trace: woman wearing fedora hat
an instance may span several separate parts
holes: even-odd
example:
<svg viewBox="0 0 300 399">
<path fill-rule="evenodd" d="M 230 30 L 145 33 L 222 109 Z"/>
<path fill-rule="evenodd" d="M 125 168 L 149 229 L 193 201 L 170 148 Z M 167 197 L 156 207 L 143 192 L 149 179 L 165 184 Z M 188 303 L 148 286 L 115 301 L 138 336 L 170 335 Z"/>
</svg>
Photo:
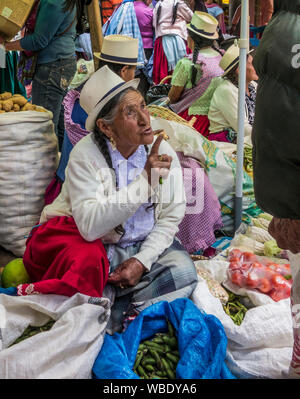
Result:
<svg viewBox="0 0 300 399">
<path fill-rule="evenodd" d="M 196 11 L 188 27 L 188 40 L 189 46 L 193 51 L 193 53 L 181 59 L 177 64 L 172 76 L 172 86 L 169 95 L 172 110 L 188 121 L 196 116 L 197 119 L 193 125 L 200 133 L 204 134 L 208 126 L 207 119 L 198 113 L 198 100 L 209 86 L 211 79 L 222 74 L 223 70 L 220 68 L 219 63 L 222 57 L 222 53 L 216 48 L 214 42 L 218 37 L 217 29 L 218 21 L 213 17 L 206 13 Z"/>
<path fill-rule="evenodd" d="M 236 136 L 238 129 L 238 88 L 239 66 L 239 48 L 237 44 L 233 44 L 225 53 L 220 62 L 220 66 L 224 72 L 214 91 L 208 108 L 209 130 L 209 134 L 208 138 L 212 140 L 228 142 L 236 142 Z M 256 90 L 258 77 L 252 63 L 253 58 L 250 50 L 247 55 L 246 74 L 245 123 L 245 142 L 252 146 L 251 135 L 252 127 L 254 120 L 255 108 Z M 213 85 L 216 83 L 212 81 L 211 84 Z"/>
<path fill-rule="evenodd" d="M 74 89 L 69 91 L 66 96 L 63 103 L 64 107 L 65 131 L 59 166 L 54 177 L 47 188 L 45 195 L 45 204 L 48 205 L 59 195 L 63 183 L 65 179 L 65 170 L 69 157 L 71 151 L 74 145 L 83 137 L 89 133 L 85 128 L 85 124 L 87 116 L 86 112 L 82 108 L 79 103 L 80 94 L 83 84 Z M 138 64 L 138 40 L 124 35 L 109 35 L 104 37 L 102 46 L 101 53 L 94 53 L 94 56 L 99 59 L 98 69 L 106 65 L 114 72 L 121 77 L 125 82 L 134 79 L 136 68 Z M 86 80 L 91 76 L 87 73 Z"/>
<path fill-rule="evenodd" d="M 175 237 L 180 222 L 185 214 L 186 204 L 181 167 L 175 152 L 161 134 L 156 140 L 150 124 L 150 117 L 142 95 L 137 91 L 138 79 L 125 82 L 105 65 L 87 81 L 80 95 L 80 104 L 88 115 L 86 129 L 93 132 L 82 139 L 73 149 L 66 170 L 66 178 L 60 194 L 52 204 L 45 207 L 42 213 L 40 224 L 29 237 L 24 257 L 24 266 L 34 282 L 31 290 L 43 293 L 63 293 L 70 296 L 78 291 L 91 296 L 102 296 L 104 287 L 108 283 L 113 287 L 116 295 L 108 331 L 121 331 L 123 319 L 128 309 L 138 311 L 156 302 L 190 296 L 197 283 L 197 276 L 193 262 Z M 20 293 L 28 292 L 28 286 L 22 285 Z"/>
</svg>

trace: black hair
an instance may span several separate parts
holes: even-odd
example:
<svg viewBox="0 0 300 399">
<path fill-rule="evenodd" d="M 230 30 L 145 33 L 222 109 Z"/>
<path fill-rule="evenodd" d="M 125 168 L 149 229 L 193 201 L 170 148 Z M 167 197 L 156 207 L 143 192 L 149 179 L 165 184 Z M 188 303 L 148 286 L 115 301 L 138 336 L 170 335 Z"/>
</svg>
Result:
<svg viewBox="0 0 300 399">
<path fill-rule="evenodd" d="M 113 169 L 113 166 L 108 147 L 107 142 L 106 136 L 95 123 L 94 130 L 94 139 L 97 146 L 99 150 L 104 157 L 110 169 Z M 97 115 L 96 120 L 104 118 L 113 109 L 118 105 L 120 97 L 130 91 L 134 91 L 140 94 L 139 90 L 130 87 L 120 93 L 119 93 L 107 102 L 106 104 Z M 114 229 L 119 234 L 123 234 L 126 232 L 121 224 Z M 147 153 L 150 152 L 148 148 L 145 144 L 145 149 Z"/>
<path fill-rule="evenodd" d="M 173 8 L 172 21 L 172 25 L 174 24 L 177 18 L 178 1 L 174 0 Z M 156 27 L 158 27 L 160 17 L 161 13 L 161 4 L 163 0 L 159 0 L 159 2 L 157 6 L 155 7 L 159 7 L 157 9 L 157 14 Z"/>
<path fill-rule="evenodd" d="M 193 58 L 192 61 L 193 62 L 192 69 L 192 75 L 191 77 L 192 87 L 196 87 L 196 79 L 198 70 L 196 66 L 196 64 L 199 52 L 201 49 L 208 46 L 212 48 L 222 55 L 223 55 L 220 51 L 215 45 L 214 43 L 214 39 L 211 39 L 205 38 L 195 33 L 189 29 L 188 30 L 189 35 L 194 42 Z"/>
<path fill-rule="evenodd" d="M 195 0 L 195 6 L 193 11 L 198 11 L 207 12 L 207 8 L 206 8 L 204 0 Z"/>
<path fill-rule="evenodd" d="M 239 62 L 237 62 L 237 64 L 226 74 L 224 78 L 227 79 L 237 87 L 238 87 L 239 83 L 239 77 L 237 73 L 236 75 L 236 71 L 239 66 Z M 249 53 L 247 54 L 247 58 L 248 60 Z M 251 56 L 253 54 L 252 52 Z"/>
<path fill-rule="evenodd" d="M 100 59 L 98 63 L 98 69 L 99 69 L 104 66 L 107 65 L 111 71 L 112 70 L 115 73 L 120 76 L 121 71 L 123 67 L 128 66 L 131 68 L 131 67 L 135 67 L 135 66 L 123 64 L 108 62 Z"/>
</svg>

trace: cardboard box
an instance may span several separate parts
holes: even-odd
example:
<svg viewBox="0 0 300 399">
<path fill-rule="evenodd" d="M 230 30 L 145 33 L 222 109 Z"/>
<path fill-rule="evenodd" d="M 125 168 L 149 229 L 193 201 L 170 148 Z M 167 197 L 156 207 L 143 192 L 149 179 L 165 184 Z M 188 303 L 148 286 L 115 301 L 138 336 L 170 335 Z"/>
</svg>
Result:
<svg viewBox="0 0 300 399">
<path fill-rule="evenodd" d="M 35 0 L 0 0 L 0 32 L 1 36 L 7 40 L 11 40 L 23 27 L 30 13 L 35 2 Z"/>
</svg>

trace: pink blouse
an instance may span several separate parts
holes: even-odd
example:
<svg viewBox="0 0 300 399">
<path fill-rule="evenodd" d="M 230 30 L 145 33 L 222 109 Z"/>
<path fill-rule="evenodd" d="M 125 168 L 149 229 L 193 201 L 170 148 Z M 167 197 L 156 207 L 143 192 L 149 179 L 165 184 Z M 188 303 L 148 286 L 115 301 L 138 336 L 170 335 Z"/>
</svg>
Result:
<svg viewBox="0 0 300 399">
<path fill-rule="evenodd" d="M 186 41 L 188 36 L 187 27 L 187 23 L 190 23 L 193 15 L 193 12 L 187 5 L 183 0 L 178 0 L 177 18 L 173 26 L 172 21 L 174 0 L 166 0 L 157 3 L 154 9 L 153 14 L 153 24 L 155 31 L 156 38 L 169 34 L 178 35 Z M 156 26 L 157 16 L 157 12 L 160 4 L 161 6 L 161 12 L 159 20 L 158 26 Z"/>
</svg>

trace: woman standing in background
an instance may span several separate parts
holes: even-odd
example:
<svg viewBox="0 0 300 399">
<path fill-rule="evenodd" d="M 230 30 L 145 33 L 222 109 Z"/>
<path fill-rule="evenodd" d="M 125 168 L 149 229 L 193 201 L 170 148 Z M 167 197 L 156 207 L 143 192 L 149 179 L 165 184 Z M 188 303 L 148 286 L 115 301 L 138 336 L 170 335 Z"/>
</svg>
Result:
<svg viewBox="0 0 300 399">
<path fill-rule="evenodd" d="M 147 62 L 149 62 L 153 52 L 154 39 L 153 16 L 153 9 L 149 7 L 152 3 L 152 0 L 134 0 L 134 7 L 142 39 L 144 52 Z M 145 96 L 150 86 L 150 84 L 145 74 L 142 69 L 137 71 L 136 77 L 140 78 L 139 91 Z"/>
<path fill-rule="evenodd" d="M 187 54 L 187 25 L 191 20 L 194 13 L 184 0 L 160 0 L 157 4 L 153 12 L 153 25 L 155 29 L 154 57 L 153 64 L 153 80 L 155 84 L 159 84 L 162 79 L 171 74 L 179 60 Z"/>
<path fill-rule="evenodd" d="M 63 125 L 63 111 L 61 113 L 62 103 L 71 82 L 76 72 L 75 44 L 76 28 L 78 18 L 77 11 L 82 8 L 83 0 L 66 0 L 62 4 L 61 0 L 40 0 L 38 5 L 33 33 L 24 36 L 22 39 L 5 43 L 6 50 L 19 51 L 29 51 L 36 55 L 36 65 L 32 85 L 32 102 L 49 110 L 53 113 L 53 121 L 55 129 L 59 142 L 59 150 L 61 150 L 63 141 L 64 130 Z"/>
<path fill-rule="evenodd" d="M 222 34 L 226 34 L 226 29 L 224 15 L 224 11 L 220 5 L 216 3 L 212 0 L 207 0 L 205 3 L 207 10 L 207 12 L 218 20 L 220 29 L 222 33 Z"/>
</svg>

